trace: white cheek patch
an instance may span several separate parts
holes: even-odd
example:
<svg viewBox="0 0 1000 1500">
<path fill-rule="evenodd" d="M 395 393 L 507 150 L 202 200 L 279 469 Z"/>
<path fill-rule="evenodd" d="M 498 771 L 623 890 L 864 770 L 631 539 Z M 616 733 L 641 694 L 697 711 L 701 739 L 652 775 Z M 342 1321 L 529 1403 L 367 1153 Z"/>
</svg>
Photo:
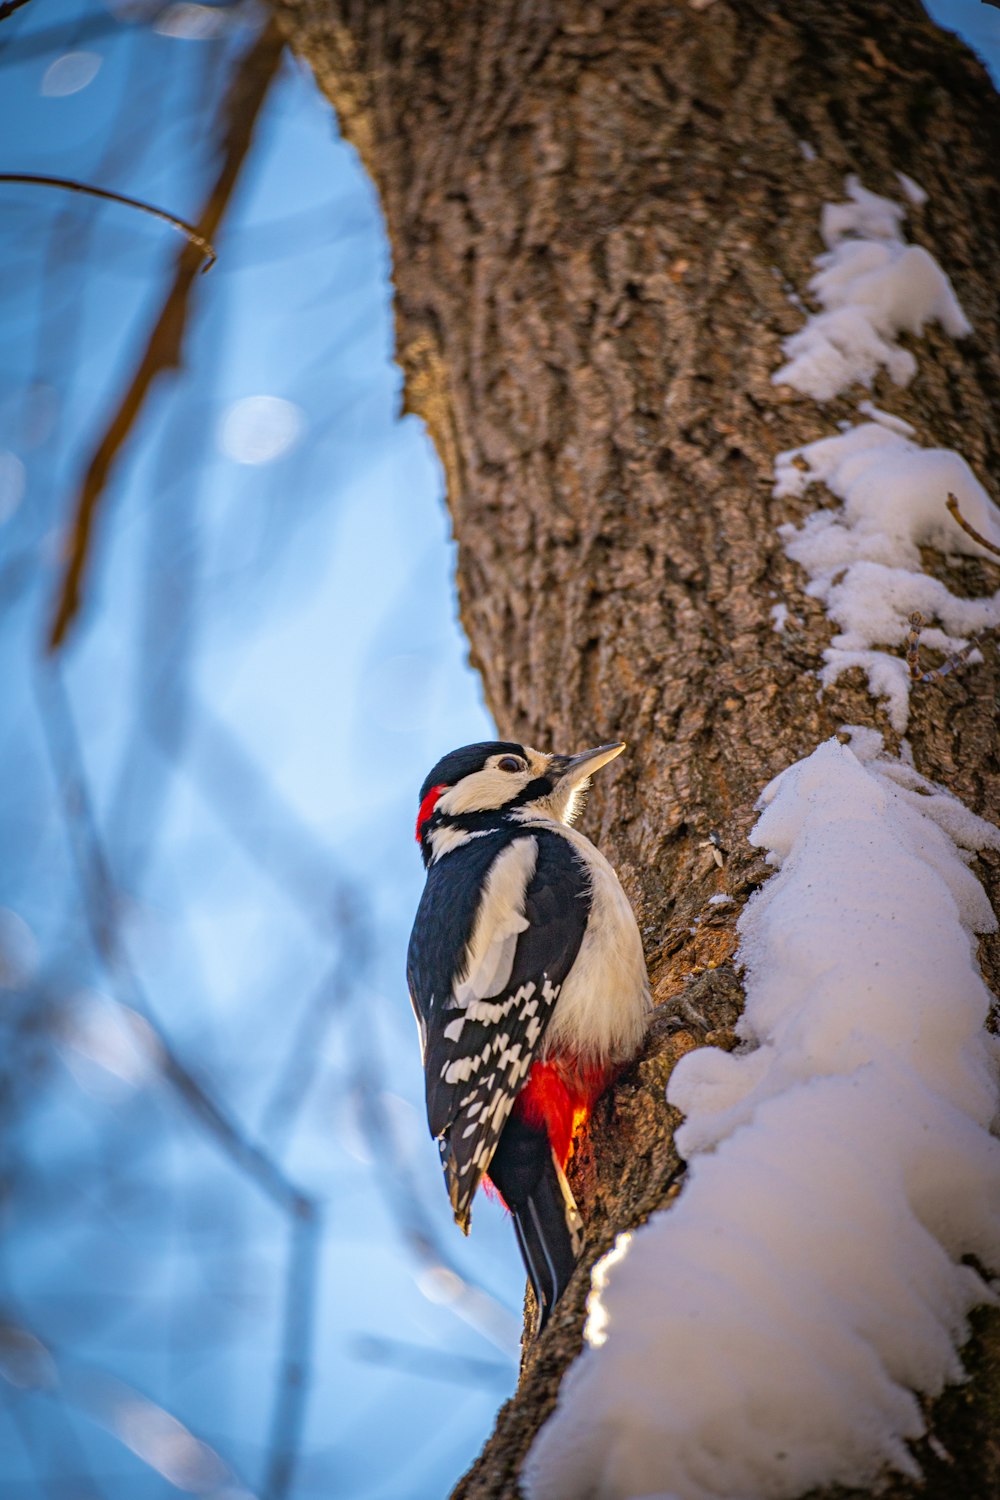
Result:
<svg viewBox="0 0 1000 1500">
<path fill-rule="evenodd" d="M 529 747 L 523 747 L 527 768 L 519 772 L 502 771 L 497 763 L 505 757 L 499 754 L 478 772 L 470 773 L 454 786 L 446 789 L 435 803 L 435 811 L 441 811 L 446 817 L 481 811 L 496 810 L 505 806 L 522 791 L 531 781 L 545 775 L 550 757 Z"/>
<path fill-rule="evenodd" d="M 438 800 L 435 811 L 440 810 L 446 817 L 481 811 L 494 810 L 503 806 L 519 793 L 531 778 L 531 770 L 518 773 L 505 772 L 494 766 L 487 766 L 480 771 L 466 776 L 456 785 L 448 789 Z"/>
</svg>

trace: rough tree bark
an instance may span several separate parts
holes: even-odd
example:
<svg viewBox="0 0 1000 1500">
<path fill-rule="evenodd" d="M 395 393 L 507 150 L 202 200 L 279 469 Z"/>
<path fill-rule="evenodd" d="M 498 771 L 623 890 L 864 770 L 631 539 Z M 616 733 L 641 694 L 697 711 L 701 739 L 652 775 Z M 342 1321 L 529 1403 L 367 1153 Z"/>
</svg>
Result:
<svg viewBox="0 0 1000 1500">
<path fill-rule="evenodd" d="M 740 1004 L 731 907 L 705 906 L 717 890 L 743 900 L 767 873 L 746 841 L 758 792 L 773 774 L 849 721 L 888 726 L 858 680 L 845 679 L 819 702 L 814 674 L 831 628 L 779 544 L 777 525 L 815 509 L 816 498 L 773 500 L 773 456 L 855 417 L 857 394 L 824 407 L 771 385 L 781 338 L 802 323 L 786 292 L 806 288 L 823 202 L 842 198 L 845 173 L 897 198 L 899 169 L 929 191 L 927 206 L 910 211 L 909 237 L 927 245 L 950 274 L 976 332 L 959 347 L 933 327 L 919 348 L 920 373 L 908 391 L 878 384 L 874 397 L 915 424 L 922 441 L 958 448 L 998 499 L 1000 439 L 1000 135 L 992 86 L 968 50 L 931 25 L 915 0 L 419 0 L 277 0 L 277 14 L 293 47 L 309 61 L 380 190 L 394 255 L 398 346 L 410 407 L 424 417 L 444 463 L 459 552 L 461 613 L 501 734 L 563 749 L 622 735 L 631 753 L 595 792 L 586 825 L 617 865 L 640 917 L 659 1014 L 645 1054 L 603 1106 L 571 1174 L 589 1226 L 587 1259 L 539 1346 L 527 1348 L 521 1385 L 457 1496 L 515 1496 L 519 1464 L 579 1346 L 589 1266 L 616 1235 L 668 1200 L 677 1165 L 662 1085 L 679 1054 L 707 1039 L 726 1044 Z M 998 654 L 916 697 L 910 736 L 918 768 L 947 784 L 979 812 L 1000 821 L 1000 777 L 994 733 Z M 973 1383 L 943 1396 L 930 1416 L 951 1463 L 924 1447 L 928 1497 L 1000 1495 L 1000 1322 L 985 1313 L 967 1353 Z M 997 570 L 971 561 L 949 572 L 955 590 L 981 594 L 997 587 Z M 800 625 L 776 635 L 769 612 L 776 599 L 788 602 Z M 992 940 L 981 955 L 994 990 L 1000 980 L 1000 944 Z M 711 1023 L 675 1028 L 684 1001 Z M 705 840 L 715 830 L 729 856 L 720 870 Z M 996 859 L 979 868 L 996 897 Z M 886 1494 L 909 1496 L 915 1487 L 896 1479 Z"/>
</svg>

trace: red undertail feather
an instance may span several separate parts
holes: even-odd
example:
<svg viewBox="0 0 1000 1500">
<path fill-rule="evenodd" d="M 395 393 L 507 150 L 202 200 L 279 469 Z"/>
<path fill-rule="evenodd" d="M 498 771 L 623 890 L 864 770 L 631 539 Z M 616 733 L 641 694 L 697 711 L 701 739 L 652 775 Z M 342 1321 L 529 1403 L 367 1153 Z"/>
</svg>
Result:
<svg viewBox="0 0 1000 1500">
<path fill-rule="evenodd" d="M 618 1069 L 607 1065 L 580 1066 L 574 1059 L 557 1058 L 534 1063 L 526 1083 L 514 1104 L 514 1113 L 531 1125 L 545 1127 L 556 1158 L 561 1167 L 565 1167 L 574 1136 L 585 1124 L 596 1101 L 612 1081 Z"/>
</svg>

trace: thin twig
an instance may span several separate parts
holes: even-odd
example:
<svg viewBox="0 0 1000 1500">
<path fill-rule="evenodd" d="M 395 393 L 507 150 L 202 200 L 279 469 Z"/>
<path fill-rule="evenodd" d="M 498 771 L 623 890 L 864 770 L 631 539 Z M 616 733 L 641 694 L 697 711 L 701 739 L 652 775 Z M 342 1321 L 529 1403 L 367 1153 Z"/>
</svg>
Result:
<svg viewBox="0 0 1000 1500">
<path fill-rule="evenodd" d="M 28 0 L 4 0 L 0 5 L 0 21 L 3 21 L 23 6 L 28 3 Z"/>
<path fill-rule="evenodd" d="M 348 1351 L 354 1358 L 370 1363 L 388 1366 L 410 1375 L 453 1382 L 466 1386 L 471 1384 L 489 1388 L 500 1384 L 509 1387 L 511 1379 L 511 1361 L 491 1360 L 450 1353 L 423 1345 L 371 1335 L 361 1335 L 354 1339 Z"/>
<path fill-rule="evenodd" d="M 926 684 L 944 677 L 965 663 L 980 643 L 999 627 L 986 628 L 971 636 L 964 647 L 948 656 L 938 667 L 921 672 L 919 656 L 919 636 L 923 621 L 922 613 L 915 611 L 909 617 L 910 628 L 906 644 L 906 659 L 911 680 L 915 684 Z"/>
<path fill-rule="evenodd" d="M 181 253 L 169 291 L 137 367 L 89 465 L 80 490 L 68 550 L 68 560 L 59 589 L 48 641 L 50 652 L 60 648 L 81 606 L 83 575 L 89 559 L 94 521 L 114 462 L 135 423 L 157 374 L 179 367 L 190 292 L 201 261 L 201 252 L 188 244 Z M 197 234 L 210 244 L 228 205 L 253 138 L 256 121 L 280 63 L 284 43 L 273 20 L 263 30 L 237 66 L 223 109 L 222 162 L 197 221 Z"/>
<path fill-rule="evenodd" d="M 918 683 L 924 684 L 948 675 L 966 662 L 972 653 L 990 632 L 984 630 L 973 635 L 962 649 L 949 655 L 938 667 L 923 673 L 916 679 Z"/>
<path fill-rule="evenodd" d="M 59 188 L 136 208 L 167 223 L 182 233 L 203 253 L 205 259 L 200 272 L 205 273 L 216 263 L 217 256 L 212 244 L 198 232 L 194 226 L 165 210 L 138 199 L 107 189 L 65 178 L 38 174 L 0 172 L 0 182 L 37 185 Z M 19 4 L 27 0 L 18 0 Z"/>
<path fill-rule="evenodd" d="M 964 518 L 960 511 L 957 499 L 954 494 L 949 493 L 946 503 L 946 507 L 958 525 L 982 547 L 996 557 L 1000 557 L 1000 547 L 985 538 Z"/>
<path fill-rule="evenodd" d="M 920 680 L 919 651 L 919 638 L 923 620 L 921 612 L 915 610 L 909 617 L 909 630 L 906 643 L 906 659 L 911 679 L 915 681 Z"/>
</svg>

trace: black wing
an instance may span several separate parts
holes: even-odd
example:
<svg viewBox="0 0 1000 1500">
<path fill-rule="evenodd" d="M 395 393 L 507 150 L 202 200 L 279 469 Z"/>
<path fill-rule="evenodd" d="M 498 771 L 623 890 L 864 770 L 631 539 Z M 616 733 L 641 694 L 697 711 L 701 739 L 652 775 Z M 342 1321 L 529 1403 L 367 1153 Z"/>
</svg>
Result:
<svg viewBox="0 0 1000 1500">
<path fill-rule="evenodd" d="M 432 866 L 411 940 L 409 962 L 411 995 L 422 1031 L 429 1126 L 439 1143 L 455 1219 L 466 1229 L 472 1197 L 488 1167 L 516 1096 L 526 1081 L 563 983 L 580 949 L 590 908 L 590 884 L 586 868 L 569 841 L 554 831 L 529 828 L 472 841 Z M 490 898 L 479 899 L 487 881 L 491 884 Z"/>
</svg>

